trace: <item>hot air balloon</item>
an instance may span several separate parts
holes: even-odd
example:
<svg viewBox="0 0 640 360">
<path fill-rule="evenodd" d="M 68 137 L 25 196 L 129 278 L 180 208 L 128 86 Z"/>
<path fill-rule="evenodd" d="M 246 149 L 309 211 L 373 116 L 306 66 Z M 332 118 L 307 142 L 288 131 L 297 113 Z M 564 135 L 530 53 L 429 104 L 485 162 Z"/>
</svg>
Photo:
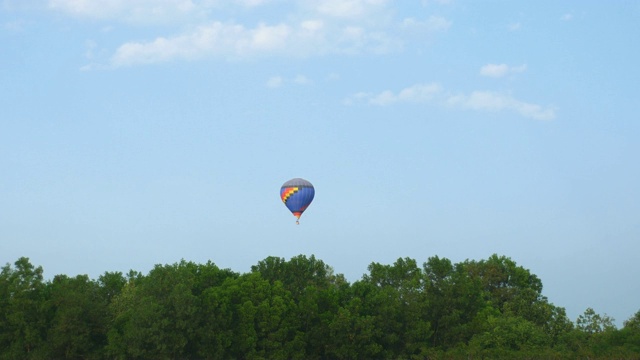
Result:
<svg viewBox="0 0 640 360">
<path fill-rule="evenodd" d="M 315 193 L 314 187 L 309 181 L 299 178 L 294 178 L 284 183 L 280 190 L 280 195 L 283 202 L 297 219 L 295 224 L 299 224 L 299 219 L 302 214 L 307 208 L 313 200 Z"/>
</svg>

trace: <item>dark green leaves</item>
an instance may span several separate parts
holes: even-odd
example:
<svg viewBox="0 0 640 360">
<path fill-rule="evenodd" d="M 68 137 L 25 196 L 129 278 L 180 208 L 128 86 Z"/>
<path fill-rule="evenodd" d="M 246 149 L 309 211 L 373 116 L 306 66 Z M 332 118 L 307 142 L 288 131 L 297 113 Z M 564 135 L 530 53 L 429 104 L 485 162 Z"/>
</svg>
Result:
<svg viewBox="0 0 640 360">
<path fill-rule="evenodd" d="M 94 281 L 83 275 L 72 277 L 57 275 L 50 281 L 44 281 L 42 268 L 33 266 L 27 258 L 20 258 L 12 265 L 6 264 L 0 272 L 0 359 L 324 359 L 469 358 L 635 358 L 640 350 L 640 311 L 624 323 L 624 329 L 616 330 L 612 319 L 589 308 L 573 323 L 567 318 L 564 308 L 553 306 L 542 294 L 542 281 L 507 257 L 494 255 L 486 260 L 453 263 L 446 258 L 431 257 L 421 266 L 412 258 L 400 258 L 392 264 L 370 263 L 367 274 L 351 284 L 315 256 L 298 255 L 289 260 L 269 256 L 243 275 L 210 263 L 200 264 L 184 261 L 170 265 L 157 265 L 146 275 L 132 270 L 127 274 L 106 272 Z"/>
</svg>

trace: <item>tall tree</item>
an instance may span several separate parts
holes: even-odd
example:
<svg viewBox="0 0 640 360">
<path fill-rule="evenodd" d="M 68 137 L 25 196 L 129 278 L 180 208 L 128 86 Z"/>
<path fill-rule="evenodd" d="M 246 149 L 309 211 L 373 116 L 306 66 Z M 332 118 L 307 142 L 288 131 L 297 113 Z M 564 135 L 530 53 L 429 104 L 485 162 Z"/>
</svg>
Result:
<svg viewBox="0 0 640 360">
<path fill-rule="evenodd" d="M 113 298 L 120 294 L 123 289 L 127 283 L 127 279 L 123 275 L 121 272 L 105 272 L 104 274 L 99 276 L 98 281 L 100 288 L 101 295 L 109 304 L 113 299 Z"/>
<path fill-rule="evenodd" d="M 532 302 L 536 301 L 541 297 L 542 287 L 542 283 L 539 278 L 528 270 L 518 265 L 508 257 L 493 254 L 487 260 L 475 261 L 468 261 L 464 262 L 464 266 L 472 277 L 479 279 L 483 287 L 485 294 L 485 298 L 501 311 L 505 310 L 504 306 L 507 302 L 520 301 L 527 301 Z"/>
<path fill-rule="evenodd" d="M 308 287 L 315 287 L 323 290 L 340 279 L 333 274 L 333 269 L 327 265 L 321 260 L 316 259 L 312 254 L 308 259 L 305 255 L 298 255 L 285 262 L 284 258 L 273 257 L 269 257 L 261 261 L 256 265 L 252 266 L 252 272 L 259 272 L 263 278 L 271 282 L 280 281 L 287 290 L 291 292 L 294 298 L 298 299 Z"/>
<path fill-rule="evenodd" d="M 305 344 L 305 357 L 311 359 L 324 357 L 327 342 L 329 325 L 338 310 L 339 305 L 346 301 L 346 290 L 349 286 L 343 275 L 333 273 L 333 269 L 314 256 L 307 257 L 303 255 L 293 257 L 288 261 L 282 258 L 269 257 L 252 267 L 252 272 L 258 273 L 272 284 L 281 283 L 284 289 L 290 293 L 294 303 L 294 309 L 290 316 L 296 324 L 292 325 L 296 330 L 296 341 Z"/>
<path fill-rule="evenodd" d="M 431 346 L 444 349 L 450 348 L 469 341 L 477 329 L 479 320 L 478 314 L 484 313 L 483 319 L 492 313 L 492 309 L 483 298 L 482 284 L 479 278 L 471 276 L 466 263 L 462 263 L 453 265 L 449 259 L 433 256 L 423 265 L 425 280 L 425 289 L 429 306 L 428 316 L 433 332 L 431 339 Z"/>
<path fill-rule="evenodd" d="M 43 281 L 43 272 L 42 267 L 34 267 L 26 257 L 21 257 L 15 262 L 13 267 L 8 264 L 3 267 L 0 273 L 0 358 L 11 359 L 25 359 L 41 357 L 44 350 L 45 339 L 47 327 L 47 321 L 43 306 L 45 295 L 45 285 Z"/>
<path fill-rule="evenodd" d="M 638 331 L 640 331 L 640 309 L 639 311 L 635 313 L 632 317 L 624 321 L 623 326 L 628 329 Z"/>
<path fill-rule="evenodd" d="M 381 334 L 378 341 L 383 349 L 381 356 L 389 358 L 403 356 L 411 356 L 423 354 L 426 350 L 425 343 L 432 333 L 428 317 L 428 305 L 423 275 L 415 260 L 410 258 L 398 258 L 392 266 L 375 263 L 369 264 L 369 274 L 364 276 L 362 282 L 375 288 L 365 292 L 363 308 L 369 309 L 366 314 L 374 317 L 375 323 Z"/>
<path fill-rule="evenodd" d="M 337 313 L 330 323 L 329 328 L 330 333 L 327 348 L 327 354 L 329 358 L 342 359 L 358 359 L 389 358 L 382 353 L 383 345 L 377 341 L 384 330 L 377 327 L 375 316 L 364 314 L 361 308 L 363 302 L 358 298 L 354 298 L 345 306 L 339 308 Z"/>
<path fill-rule="evenodd" d="M 57 275 L 49 286 L 49 297 L 47 305 L 52 314 L 52 318 L 47 335 L 48 355 L 53 358 L 66 359 L 97 359 L 103 356 L 102 352 L 106 344 L 107 319 L 108 315 L 107 309 L 108 303 L 98 283 L 89 279 L 87 275 L 79 275 L 74 278 L 70 278 L 64 275 Z"/>
<path fill-rule="evenodd" d="M 109 335 L 109 347 L 111 355 L 121 358 L 138 357 L 143 355 L 159 359 L 187 357 L 193 356 L 193 341 L 199 324 L 197 315 L 199 306 L 198 299 L 192 292 L 195 277 L 193 264 L 183 260 L 179 263 L 166 266 L 156 265 L 146 277 L 137 278 L 129 283 L 112 303 L 111 308 L 114 319 L 114 326 Z"/>
<path fill-rule="evenodd" d="M 491 358 L 508 357 L 513 357 L 519 353 L 523 354 L 540 353 L 543 348 L 548 345 L 548 336 L 544 333 L 543 329 L 537 326 L 533 323 L 519 316 L 514 316 L 507 314 L 500 314 L 496 316 L 490 316 L 484 325 L 484 330 L 476 334 L 469 343 L 473 353 Z"/>
<path fill-rule="evenodd" d="M 603 315 L 598 314 L 591 308 L 587 308 L 583 314 L 579 315 L 576 321 L 577 330 L 578 329 L 588 334 L 594 334 L 615 329 L 614 319 L 605 314 Z"/>
</svg>

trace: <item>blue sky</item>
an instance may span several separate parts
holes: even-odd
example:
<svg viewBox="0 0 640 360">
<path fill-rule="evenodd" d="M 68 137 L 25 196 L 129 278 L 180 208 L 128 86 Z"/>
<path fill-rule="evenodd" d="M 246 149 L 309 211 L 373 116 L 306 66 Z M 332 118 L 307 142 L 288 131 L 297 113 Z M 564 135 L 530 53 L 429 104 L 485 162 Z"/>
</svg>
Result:
<svg viewBox="0 0 640 360">
<path fill-rule="evenodd" d="M 352 281 L 359 279 L 372 261 L 390 264 L 400 257 L 411 257 L 421 263 L 436 255 L 456 262 L 504 254 L 542 278 L 548 300 L 565 308 L 573 320 L 588 307 L 614 317 L 619 325 L 640 309 L 640 251 L 639 82 L 640 3 L 633 1 L 441 1 L 329 0 L 310 2 L 289 0 L 1 0 L 0 11 L 0 263 L 11 263 L 23 255 L 45 268 L 45 276 L 87 274 L 94 278 L 106 271 L 150 270 L 154 264 L 211 260 L 219 266 L 243 272 L 267 256 L 315 255 Z M 317 195 L 298 226 L 278 197 L 281 184 L 297 176 L 313 182 Z"/>
</svg>

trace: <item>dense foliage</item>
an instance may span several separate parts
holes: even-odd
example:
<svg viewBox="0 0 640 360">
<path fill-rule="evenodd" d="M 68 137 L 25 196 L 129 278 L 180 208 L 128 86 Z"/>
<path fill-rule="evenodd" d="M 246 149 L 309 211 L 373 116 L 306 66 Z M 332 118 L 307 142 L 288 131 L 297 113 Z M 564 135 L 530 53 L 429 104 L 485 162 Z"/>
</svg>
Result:
<svg viewBox="0 0 640 360">
<path fill-rule="evenodd" d="M 618 330 L 611 318 L 588 309 L 574 322 L 567 318 L 565 310 L 550 303 L 542 294 L 542 281 L 507 257 L 494 255 L 485 260 L 454 263 L 445 258 L 431 257 L 420 268 L 414 259 L 400 258 L 392 265 L 372 263 L 361 280 L 350 283 L 319 259 L 301 255 L 288 260 L 275 257 L 266 258 L 244 274 L 218 268 L 214 263 L 199 264 L 185 261 L 171 265 L 157 265 L 146 275 L 133 271 L 128 273 L 106 272 L 95 281 L 82 274 L 73 278 L 61 274 L 48 281 L 43 280 L 43 270 L 23 258 L 3 267 L 0 276 L 0 359 L 384 359 L 405 359 L 542 358 L 549 359 L 640 358 L 640 310 Z"/>
</svg>

